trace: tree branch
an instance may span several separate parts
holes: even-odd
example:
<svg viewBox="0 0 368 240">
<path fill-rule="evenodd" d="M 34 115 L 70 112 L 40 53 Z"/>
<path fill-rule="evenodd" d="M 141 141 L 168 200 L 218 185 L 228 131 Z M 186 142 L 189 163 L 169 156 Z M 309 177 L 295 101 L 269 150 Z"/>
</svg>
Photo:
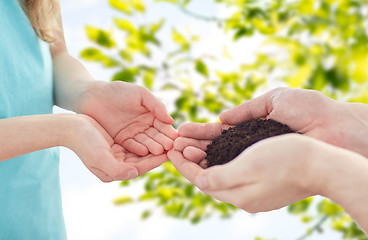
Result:
<svg viewBox="0 0 368 240">
<path fill-rule="evenodd" d="M 304 234 L 295 240 L 303 240 L 309 237 L 312 233 L 316 231 L 320 231 L 321 230 L 321 226 L 323 225 L 326 220 L 328 220 L 329 216 L 326 214 L 324 215 L 323 215 L 317 223 L 309 230 Z"/>
</svg>

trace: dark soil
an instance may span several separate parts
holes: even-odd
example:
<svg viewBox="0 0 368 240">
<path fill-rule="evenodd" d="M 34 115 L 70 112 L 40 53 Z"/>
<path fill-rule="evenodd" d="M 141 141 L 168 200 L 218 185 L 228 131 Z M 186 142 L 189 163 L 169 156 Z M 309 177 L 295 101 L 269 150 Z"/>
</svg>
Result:
<svg viewBox="0 0 368 240">
<path fill-rule="evenodd" d="M 210 167 L 216 165 L 224 164 L 232 160 L 236 157 L 245 149 L 255 143 L 261 140 L 271 137 L 284 134 L 291 133 L 295 133 L 288 126 L 279 122 L 269 119 L 265 120 L 261 119 L 255 120 L 249 120 L 241 123 L 227 130 L 224 130 L 220 136 L 213 140 L 211 144 L 208 145 L 206 150 L 207 156 L 207 167 Z"/>
</svg>

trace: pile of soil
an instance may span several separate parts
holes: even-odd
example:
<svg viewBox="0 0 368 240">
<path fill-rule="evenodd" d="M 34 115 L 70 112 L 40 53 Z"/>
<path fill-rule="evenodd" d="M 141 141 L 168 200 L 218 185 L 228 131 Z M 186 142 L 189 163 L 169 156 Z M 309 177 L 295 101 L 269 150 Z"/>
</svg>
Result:
<svg viewBox="0 0 368 240">
<path fill-rule="evenodd" d="M 224 130 L 220 136 L 213 140 L 211 144 L 208 145 L 206 150 L 207 156 L 207 167 L 210 167 L 216 165 L 224 164 L 232 160 L 236 157 L 248 147 L 257 142 L 267 138 L 279 135 L 290 133 L 296 133 L 286 125 L 271 119 L 256 119 L 254 120 L 248 120 L 241 123 L 227 130 Z"/>
</svg>

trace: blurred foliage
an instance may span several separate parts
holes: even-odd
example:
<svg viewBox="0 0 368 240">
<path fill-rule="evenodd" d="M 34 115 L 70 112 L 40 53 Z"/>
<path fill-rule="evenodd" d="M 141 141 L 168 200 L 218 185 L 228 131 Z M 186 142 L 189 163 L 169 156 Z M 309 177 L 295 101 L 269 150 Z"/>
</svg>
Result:
<svg viewBox="0 0 368 240">
<path fill-rule="evenodd" d="M 325 0 L 321 1 L 307 0 L 214 0 L 214 4 L 226 10 L 226 17 L 204 16 L 191 10 L 191 0 L 156 0 L 152 4 L 172 5 L 190 18 L 206 21 L 209 26 L 215 24 L 224 35 L 231 36 L 234 42 L 257 38 L 263 41 L 252 63 L 234 62 L 226 46 L 222 57 L 214 56 L 211 52 L 199 55 L 193 50 L 200 42 L 200 37 L 188 31 L 180 31 L 175 27 L 171 29 L 171 40 L 160 34 L 166 21 L 164 18 L 153 22 L 139 22 L 149 9 L 143 0 L 108 0 L 110 6 L 118 11 L 119 17 L 113 17 L 114 28 L 106 30 L 91 26 L 86 26 L 86 34 L 93 45 L 83 50 L 80 55 L 84 60 L 100 63 L 103 67 L 115 69 L 116 73 L 112 77 L 113 82 L 118 80 L 141 84 L 154 91 L 159 96 L 169 91 L 175 109 L 172 113 L 177 125 L 187 121 L 196 122 L 207 122 L 214 119 L 222 111 L 237 105 L 270 87 L 280 85 L 301 88 L 316 89 L 335 99 L 368 103 L 368 37 L 367 28 L 368 5 L 365 1 L 351 0 Z M 176 218 L 189 219 L 192 223 L 196 223 L 215 214 L 229 218 L 237 209 L 231 205 L 219 202 L 200 192 L 177 172 L 171 163 L 167 162 L 160 168 L 134 180 L 121 182 L 121 186 L 126 186 L 138 180 L 144 183 L 144 192 L 137 200 L 127 196 L 119 197 L 113 202 L 118 205 L 147 201 L 154 202 L 168 215 Z M 343 239 L 368 239 L 348 215 L 337 205 L 326 199 L 317 202 L 311 197 L 288 207 L 289 214 L 298 216 L 308 229 L 299 239 L 305 239 L 313 233 L 323 231 L 324 226 L 340 232 Z M 234 71 L 226 71 L 215 65 L 226 58 L 234 67 Z M 153 212 L 148 209 L 142 213 L 142 219 L 147 219 Z"/>
</svg>

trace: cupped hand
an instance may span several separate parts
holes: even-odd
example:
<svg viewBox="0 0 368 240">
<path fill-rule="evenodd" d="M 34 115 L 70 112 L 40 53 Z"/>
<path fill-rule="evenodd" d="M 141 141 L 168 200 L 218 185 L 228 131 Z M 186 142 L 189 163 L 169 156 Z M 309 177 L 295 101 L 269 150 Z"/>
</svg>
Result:
<svg viewBox="0 0 368 240">
<path fill-rule="evenodd" d="M 127 154 L 133 154 L 139 162 L 139 156 L 143 157 L 142 161 L 153 156 L 161 156 L 162 158 L 166 155 L 166 151 L 172 148 L 173 141 L 177 136 L 177 132 L 171 125 L 174 121 L 167 112 L 165 106 L 146 89 L 137 85 L 118 81 L 114 82 L 91 82 L 84 92 L 80 105 L 81 113 L 85 114 L 96 120 L 98 124 L 102 126 L 111 137 L 116 145 L 122 147 Z"/>
<path fill-rule="evenodd" d="M 176 150 L 169 151 L 168 155 L 174 165 L 180 173 L 205 193 L 212 196 L 218 200 L 230 203 L 249 212 L 254 212 L 267 211 L 283 207 L 318 193 L 319 189 L 318 181 L 323 178 L 322 170 L 317 170 L 314 150 L 317 140 L 305 136 L 294 134 L 288 134 L 280 136 L 273 137 L 259 142 L 248 148 L 236 158 L 232 161 L 223 165 L 219 165 L 204 169 L 195 162 L 191 160 L 193 152 L 186 153 Z M 201 139 L 206 138 L 210 139 L 220 131 L 221 127 L 218 123 L 217 125 L 205 125 L 208 129 L 206 136 L 200 135 Z M 205 140 L 192 140 L 197 149 L 204 146 Z"/>
<path fill-rule="evenodd" d="M 128 151 L 120 145 L 115 143 L 111 136 L 93 119 L 86 115 L 79 114 L 75 116 L 76 120 L 73 125 L 74 129 L 68 144 L 66 146 L 73 150 L 83 162 L 85 166 L 103 182 L 109 182 L 117 180 L 128 180 L 139 176 L 160 165 L 167 160 L 166 154 L 163 154 L 156 156 L 152 154 L 142 157 Z"/>
<path fill-rule="evenodd" d="M 261 117 L 275 120 L 288 125 L 294 131 L 307 135 L 334 145 L 340 147 L 357 152 L 368 157 L 368 142 L 364 140 L 368 137 L 368 108 L 366 104 L 338 102 L 329 98 L 318 91 L 310 90 L 287 88 L 277 88 L 266 93 L 256 98 L 250 100 L 230 110 L 223 112 L 220 116 L 221 123 L 235 125 L 245 120 L 261 118 Z"/>
<path fill-rule="evenodd" d="M 206 153 L 207 146 L 217 137 L 225 130 L 233 125 L 229 125 L 220 123 L 187 123 L 180 126 L 179 131 L 179 137 L 175 140 L 173 145 L 174 149 L 182 153 L 185 158 L 191 161 L 199 164 L 200 166 L 205 168 L 207 166 Z"/>
</svg>

